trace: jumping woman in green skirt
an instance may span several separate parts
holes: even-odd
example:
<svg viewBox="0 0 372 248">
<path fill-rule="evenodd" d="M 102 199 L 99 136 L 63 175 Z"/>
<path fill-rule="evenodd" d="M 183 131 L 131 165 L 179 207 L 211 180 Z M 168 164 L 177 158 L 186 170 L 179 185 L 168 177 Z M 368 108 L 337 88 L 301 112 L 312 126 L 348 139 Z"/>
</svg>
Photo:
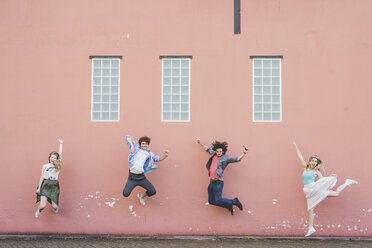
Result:
<svg viewBox="0 0 372 248">
<path fill-rule="evenodd" d="M 41 171 L 41 175 L 38 187 L 36 192 L 37 196 L 36 202 L 41 202 L 35 214 L 35 218 L 39 218 L 43 209 L 46 207 L 47 201 L 51 204 L 55 213 L 58 213 L 58 204 L 60 189 L 59 187 L 58 176 L 62 166 L 62 156 L 63 140 L 59 139 L 59 153 L 54 151 L 50 153 L 48 158 L 49 164 L 44 164 Z"/>
</svg>

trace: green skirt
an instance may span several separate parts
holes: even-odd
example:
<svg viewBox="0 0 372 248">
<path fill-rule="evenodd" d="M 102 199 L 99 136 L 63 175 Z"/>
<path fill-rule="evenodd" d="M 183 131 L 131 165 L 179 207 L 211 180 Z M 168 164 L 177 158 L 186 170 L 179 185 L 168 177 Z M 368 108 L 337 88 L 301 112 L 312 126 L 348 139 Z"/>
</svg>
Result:
<svg viewBox="0 0 372 248">
<path fill-rule="evenodd" d="M 40 201 L 41 196 L 45 196 L 50 204 L 53 202 L 58 205 L 59 201 L 59 197 L 60 189 L 58 180 L 54 180 L 44 179 L 41 185 L 40 189 L 40 193 L 37 193 L 36 199 L 36 203 Z"/>
</svg>

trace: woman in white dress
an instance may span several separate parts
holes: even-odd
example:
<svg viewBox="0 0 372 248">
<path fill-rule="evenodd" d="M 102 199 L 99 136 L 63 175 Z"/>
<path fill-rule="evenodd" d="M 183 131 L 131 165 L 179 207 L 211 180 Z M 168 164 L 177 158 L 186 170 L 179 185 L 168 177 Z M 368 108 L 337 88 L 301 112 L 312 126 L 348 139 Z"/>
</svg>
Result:
<svg viewBox="0 0 372 248">
<path fill-rule="evenodd" d="M 328 177 L 323 177 L 320 171 L 321 167 L 323 169 L 322 160 L 315 155 L 310 156 L 308 164 L 306 163 L 300 151 L 295 142 L 293 142 L 295 148 L 298 156 L 304 168 L 302 176 L 303 178 L 304 187 L 303 190 L 306 196 L 307 200 L 307 210 L 309 214 L 309 227 L 308 231 L 304 237 L 308 237 L 316 231 L 313 226 L 314 222 L 314 208 L 323 200 L 327 197 L 337 197 L 344 188 L 353 184 L 358 184 L 358 182 L 350 179 L 346 179 L 345 183 L 339 186 L 335 191 L 331 190 L 336 184 L 337 180 L 337 176 L 334 174 Z M 316 182 L 315 179 L 318 177 L 319 178 Z"/>
</svg>

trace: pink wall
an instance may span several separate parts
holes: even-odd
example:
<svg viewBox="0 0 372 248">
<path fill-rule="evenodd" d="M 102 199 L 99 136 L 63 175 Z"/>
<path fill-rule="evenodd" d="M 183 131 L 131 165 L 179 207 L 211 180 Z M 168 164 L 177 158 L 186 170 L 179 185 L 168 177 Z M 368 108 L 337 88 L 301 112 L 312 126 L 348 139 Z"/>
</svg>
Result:
<svg viewBox="0 0 372 248">
<path fill-rule="evenodd" d="M 1 77 L 0 182 L 0 233 L 96 233 L 157 235 L 205 235 L 304 235 L 307 221 L 306 203 L 302 190 L 301 167 L 291 143 L 295 139 L 306 157 L 314 153 L 323 158 L 328 173 L 336 172 L 341 183 L 347 178 L 357 179 L 360 184 L 344 191 L 339 198 L 328 199 L 316 208 L 317 235 L 371 236 L 372 210 L 369 152 L 372 140 L 370 108 L 371 104 L 370 61 L 372 56 L 371 1 L 291 0 L 242 0 L 242 35 L 233 35 L 233 1 L 218 0 L 106 1 L 15 1 L 0 1 L 0 73 Z M 252 55 L 282 55 L 282 89 L 283 121 L 279 123 L 252 123 Z M 161 61 L 158 55 L 192 55 L 191 66 L 191 121 L 186 123 L 161 123 Z M 121 85 L 120 122 L 94 123 L 90 121 L 91 79 L 91 55 L 121 55 Z M 160 155 L 165 148 L 171 150 L 170 157 L 160 164 L 160 168 L 148 177 L 159 192 L 142 208 L 135 196 L 136 188 L 129 199 L 121 196 L 128 172 L 127 165 L 128 150 L 123 139 L 126 133 L 137 138 L 144 133 L 152 137 L 151 149 Z M 237 211 L 233 217 L 224 209 L 206 205 L 208 180 L 205 165 L 208 157 L 194 141 L 198 137 L 208 145 L 215 139 L 229 141 L 229 155 L 240 155 L 242 143 L 250 148 L 248 155 L 241 163 L 231 165 L 225 172 L 224 197 L 239 196 L 245 208 L 243 212 Z M 51 150 L 58 150 L 58 137 L 64 138 L 64 167 L 60 175 L 61 193 L 59 215 L 53 214 L 49 206 L 37 221 L 33 216 L 38 205 L 33 202 L 41 168 Z M 128 209 L 132 204 L 136 216 Z M 111 208 L 106 202 L 116 202 Z"/>
</svg>

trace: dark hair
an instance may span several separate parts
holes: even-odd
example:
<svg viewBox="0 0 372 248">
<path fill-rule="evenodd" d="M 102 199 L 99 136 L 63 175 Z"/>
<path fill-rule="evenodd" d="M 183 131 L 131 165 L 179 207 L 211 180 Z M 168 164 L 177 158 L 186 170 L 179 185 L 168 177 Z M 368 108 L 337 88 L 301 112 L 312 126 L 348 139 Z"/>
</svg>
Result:
<svg viewBox="0 0 372 248">
<path fill-rule="evenodd" d="M 225 154 L 227 151 L 228 144 L 229 143 L 225 142 L 214 141 L 212 144 L 212 149 L 215 151 L 220 148 L 223 150 L 223 154 Z"/>
<path fill-rule="evenodd" d="M 145 143 L 150 144 L 151 139 L 147 136 L 144 136 L 139 139 L 139 144 L 140 146 L 142 142 L 147 142 Z"/>
</svg>

